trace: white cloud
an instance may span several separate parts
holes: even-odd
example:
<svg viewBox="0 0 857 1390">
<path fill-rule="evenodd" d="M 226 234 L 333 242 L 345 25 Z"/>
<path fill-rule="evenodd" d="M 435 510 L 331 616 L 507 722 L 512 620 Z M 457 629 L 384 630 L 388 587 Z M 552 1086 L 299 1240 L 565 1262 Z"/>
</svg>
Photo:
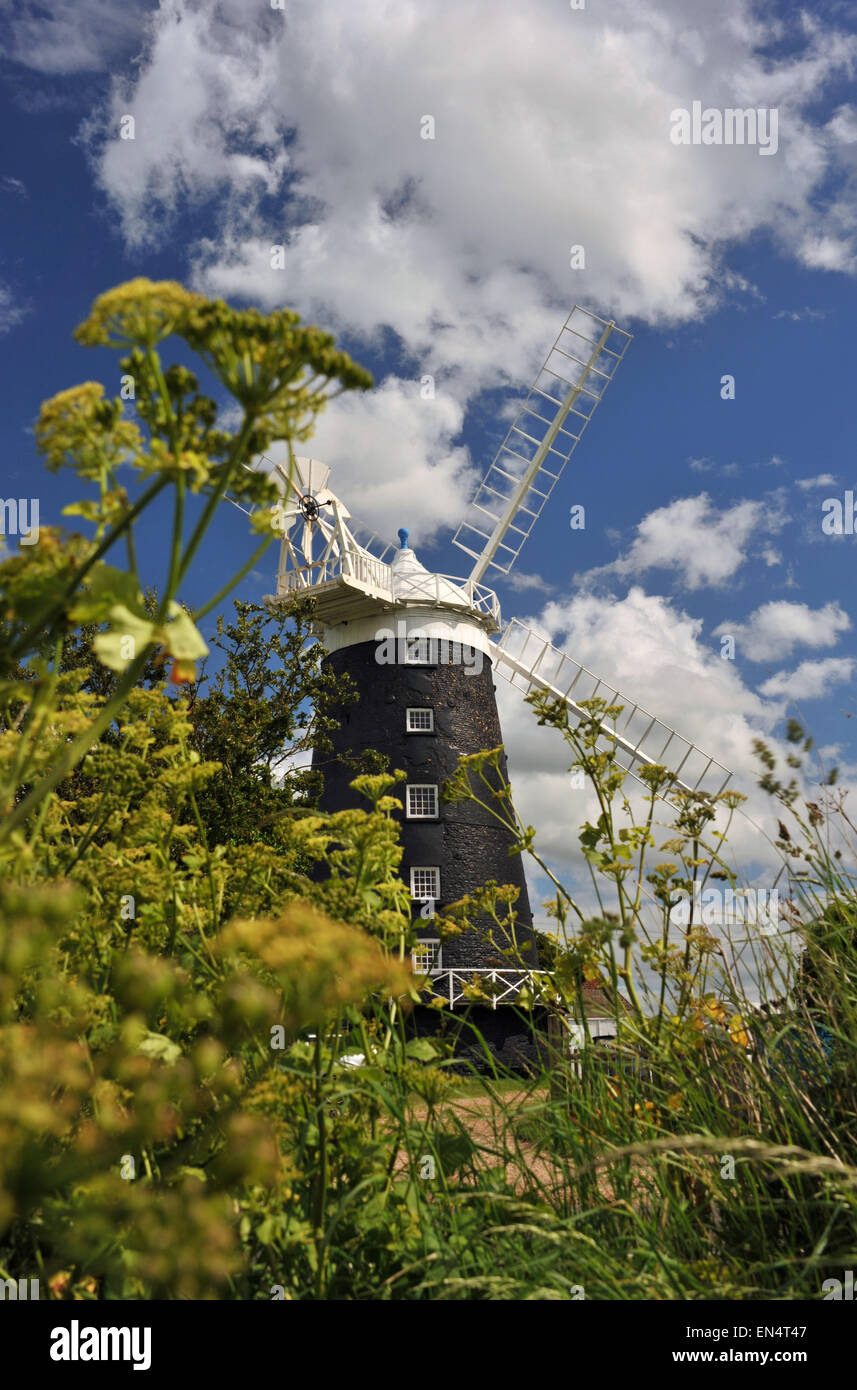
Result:
<svg viewBox="0 0 857 1390">
<path fill-rule="evenodd" d="M 808 268 L 832 271 L 852 272 L 857 264 L 852 241 L 844 237 L 836 237 L 825 234 L 815 234 L 804 237 L 799 249 L 801 259 Z"/>
<path fill-rule="evenodd" d="M 100 183 L 117 210 L 129 246 L 158 245 L 178 208 L 212 198 L 212 235 L 189 250 L 197 283 L 222 293 L 249 295 L 266 306 L 288 301 L 326 322 L 368 334 L 389 324 L 420 357 L 461 373 L 461 387 L 527 378 L 545 346 L 559 310 L 578 293 L 607 311 L 665 322 L 698 317 L 726 293 L 749 293 L 722 262 L 725 244 L 765 229 L 812 264 L 848 266 L 853 226 L 812 203 L 843 147 L 835 132 L 811 123 L 812 103 L 855 56 L 857 40 L 829 28 L 804 29 L 786 55 L 771 59 L 761 48 L 789 33 L 780 21 L 760 22 L 744 0 L 698 9 L 691 24 L 680 0 L 614 0 L 608 14 L 573 12 L 549 0 L 439 0 L 428 9 L 414 1 L 295 0 L 286 14 L 258 9 L 249 19 L 245 0 L 222 0 L 215 13 L 188 0 L 163 0 L 139 71 L 116 79 L 111 101 L 88 130 Z M 676 148 L 669 139 L 671 110 L 701 95 L 708 104 L 765 103 L 780 110 L 781 144 L 776 156 L 760 161 L 755 148 Z M 587 248 L 585 282 L 568 269 L 571 244 Z M 127 111 L 137 118 L 137 140 L 118 141 L 118 118 Z M 271 271 L 269 247 L 286 243 L 286 271 Z M 420 139 L 420 119 L 429 113 L 436 120 L 436 140 Z"/>
<path fill-rule="evenodd" d="M 836 479 L 831 473 L 824 473 L 811 478 L 796 480 L 796 485 L 803 490 L 809 490 L 818 487 L 836 486 Z"/>
<path fill-rule="evenodd" d="M 784 696 L 791 700 L 802 700 L 820 698 L 836 685 L 850 681 L 856 662 L 850 658 L 827 658 L 820 660 L 803 662 L 792 672 L 780 671 L 759 686 L 759 692 L 765 696 Z"/>
<path fill-rule="evenodd" d="M 730 829 L 728 854 L 741 870 L 776 863 L 763 832 L 775 831 L 775 813 L 770 799 L 755 786 L 759 765 L 753 752 L 753 739 L 761 737 L 782 756 L 788 749 L 771 734 L 786 710 L 784 700 L 764 700 L 744 683 L 737 663 L 725 660 L 704 639 L 702 623 L 665 598 L 649 595 L 635 585 L 625 597 L 582 595 L 548 604 L 527 623 L 619 691 L 628 702 L 638 704 L 734 772 L 731 785 L 750 798 Z M 537 826 L 537 847 L 560 878 L 586 892 L 587 875 L 577 843 L 577 831 L 586 819 L 597 819 L 598 809 L 590 790 L 574 790 L 568 770 L 572 755 L 558 731 L 541 727 L 518 691 L 498 680 L 497 694 L 518 813 L 525 824 Z M 534 910 L 546 892 L 546 880 L 530 867 Z M 662 825 L 670 813 L 665 805 L 655 837 L 667 838 Z M 633 793 L 637 784 L 630 779 L 625 785 Z"/>
<path fill-rule="evenodd" d="M 766 500 L 746 500 L 718 512 L 707 493 L 698 496 L 678 499 L 647 514 L 638 525 L 636 535 L 629 550 L 612 563 L 589 572 L 589 577 L 612 572 L 621 575 L 640 575 L 652 568 L 673 570 L 686 588 L 692 590 L 705 586 L 720 587 L 733 577 L 749 557 L 751 538 L 770 535 L 784 524 L 780 497 L 774 496 Z"/>
<path fill-rule="evenodd" d="M 825 128 L 842 144 L 848 145 L 857 143 L 857 107 L 846 105 L 842 105 L 835 113 Z"/>
<path fill-rule="evenodd" d="M 821 320 L 825 319 L 826 315 L 825 311 L 814 309 L 806 305 L 802 310 L 780 310 L 773 316 L 774 320 L 778 320 L 785 319 L 792 322 L 799 322 L 805 320 Z"/>
<path fill-rule="evenodd" d="M 312 765 L 312 749 L 303 745 L 307 732 L 307 728 L 297 728 L 295 732 L 295 742 L 287 747 L 282 757 L 273 759 L 269 766 L 273 786 L 282 786 L 286 779 L 296 773 L 309 770 Z"/>
<path fill-rule="evenodd" d="M 730 635 L 734 637 L 742 655 L 751 661 L 756 662 L 787 658 L 796 646 L 827 647 L 835 645 L 841 633 L 850 629 L 852 622 L 837 601 L 830 602 L 813 611 L 807 604 L 778 600 L 763 604 L 753 612 L 745 622 L 724 621 L 714 631 L 714 635 Z"/>
<path fill-rule="evenodd" d="M 18 197 L 26 199 L 29 195 L 26 185 L 20 180 L 11 176 L 3 176 L 0 180 L 0 191 Z"/>
<path fill-rule="evenodd" d="M 5 335 L 21 321 L 29 311 L 29 306 L 16 301 L 13 292 L 7 285 L 0 283 L 0 336 Z"/>
<path fill-rule="evenodd" d="M 721 465 L 709 457 L 693 458 L 689 461 L 690 470 L 696 472 L 716 472 L 723 476 L 736 476 L 740 470 L 738 463 L 733 461 L 727 464 Z"/>
<path fill-rule="evenodd" d="M 520 572 L 513 568 L 503 581 L 510 589 L 516 592 L 537 591 L 547 594 L 554 592 L 554 586 L 544 579 L 540 575 Z"/>
<path fill-rule="evenodd" d="M 146 0 L 75 0 L 73 5 L 57 0 L 35 3 L 31 0 L 1 0 L 0 9 L 5 37 L 4 53 L 8 59 L 34 71 L 52 75 L 100 71 L 121 56 L 126 56 L 139 46 L 141 23 L 152 5 Z"/>
</svg>

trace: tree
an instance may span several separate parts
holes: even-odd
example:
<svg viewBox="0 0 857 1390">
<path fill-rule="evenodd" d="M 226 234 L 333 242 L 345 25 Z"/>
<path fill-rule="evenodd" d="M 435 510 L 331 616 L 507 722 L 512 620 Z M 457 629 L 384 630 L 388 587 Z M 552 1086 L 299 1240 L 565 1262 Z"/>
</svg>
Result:
<svg viewBox="0 0 857 1390">
<path fill-rule="evenodd" d="M 300 764 L 314 747 L 318 758 L 330 747 L 328 732 L 337 725 L 330 708 L 358 698 L 353 683 L 320 664 L 318 644 L 311 643 L 312 603 L 304 600 L 273 613 L 261 605 L 235 601 L 235 621 L 219 619 L 213 645 L 225 654 L 224 662 L 206 691 L 205 665 L 188 695 L 188 716 L 193 726 L 192 744 L 202 760 L 218 762 L 220 770 L 197 798 L 209 844 L 268 842 L 277 817 L 292 810 L 314 808 L 320 788 L 320 773 Z M 283 767 L 286 753 L 299 764 Z"/>
</svg>

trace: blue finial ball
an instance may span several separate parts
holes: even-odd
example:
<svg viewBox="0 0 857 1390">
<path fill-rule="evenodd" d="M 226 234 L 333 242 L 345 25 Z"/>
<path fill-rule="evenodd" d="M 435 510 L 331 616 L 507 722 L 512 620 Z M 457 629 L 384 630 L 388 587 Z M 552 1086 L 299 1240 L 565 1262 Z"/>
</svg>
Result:
<svg viewBox="0 0 857 1390">
<path fill-rule="evenodd" d="M 398 532 L 397 532 L 402 548 L 407 548 L 409 536 L 409 531 L 405 528 L 399 528 Z"/>
</svg>

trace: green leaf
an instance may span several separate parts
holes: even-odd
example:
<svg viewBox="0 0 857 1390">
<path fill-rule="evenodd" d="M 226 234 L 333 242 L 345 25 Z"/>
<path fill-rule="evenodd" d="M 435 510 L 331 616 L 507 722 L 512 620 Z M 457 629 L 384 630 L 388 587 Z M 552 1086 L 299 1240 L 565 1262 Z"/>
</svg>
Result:
<svg viewBox="0 0 857 1390">
<path fill-rule="evenodd" d="M 606 861 L 606 857 L 603 853 L 593 850 L 588 850 L 584 849 L 584 858 L 591 864 L 598 867 Z"/>
<path fill-rule="evenodd" d="M 181 1048 L 172 1040 L 164 1035 L 148 1031 L 137 1048 L 140 1053 L 153 1059 L 162 1061 L 170 1065 L 175 1063 L 181 1056 Z"/>
<path fill-rule="evenodd" d="M 182 1165 L 177 1169 L 176 1177 L 192 1177 L 204 1183 L 208 1181 L 206 1171 L 199 1167 L 186 1165 Z"/>
<path fill-rule="evenodd" d="M 136 609 L 141 609 L 142 599 L 137 582 L 133 575 L 109 565 L 100 562 L 92 568 L 86 580 L 86 588 L 77 594 L 70 610 L 72 618 L 79 623 L 98 622 L 106 620 L 115 606 L 120 605 Z"/>
<path fill-rule="evenodd" d="M 102 664 L 115 671 L 123 671 L 133 659 L 155 640 L 157 630 L 149 620 L 131 611 L 125 604 L 115 604 L 109 612 L 111 627 L 108 632 L 98 634 L 93 640 L 93 647 Z"/>
<path fill-rule="evenodd" d="M 259 1242 L 263 1245 L 268 1245 L 273 1243 L 277 1236 L 279 1223 L 275 1218 L 267 1217 L 260 1224 L 256 1229 L 255 1234 Z"/>
<path fill-rule="evenodd" d="M 408 1057 L 419 1061 L 428 1062 L 437 1058 L 440 1054 L 433 1044 L 427 1038 L 416 1038 L 408 1042 L 405 1050 Z"/>
<path fill-rule="evenodd" d="M 205 657 L 209 650 L 197 628 L 187 613 L 176 602 L 170 602 L 171 621 L 158 633 L 171 656 L 183 661 L 194 661 Z"/>
</svg>

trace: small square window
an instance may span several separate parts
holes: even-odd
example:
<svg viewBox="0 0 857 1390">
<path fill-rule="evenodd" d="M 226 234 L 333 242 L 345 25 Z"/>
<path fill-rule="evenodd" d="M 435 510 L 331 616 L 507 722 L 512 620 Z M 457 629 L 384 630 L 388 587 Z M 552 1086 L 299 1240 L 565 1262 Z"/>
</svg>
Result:
<svg viewBox="0 0 857 1390">
<path fill-rule="evenodd" d="M 407 708 L 406 713 L 406 732 L 434 732 L 434 711 L 430 708 Z"/>
<path fill-rule="evenodd" d="M 412 952 L 412 967 L 415 974 L 427 974 L 441 967 L 442 949 L 440 941 L 436 939 L 428 939 L 419 942 Z"/>
<path fill-rule="evenodd" d="M 440 897 L 440 883 L 439 868 L 432 866 L 420 866 L 411 868 L 410 872 L 411 886 L 411 896 L 415 901 L 424 902 L 428 900 L 435 901 Z"/>
<path fill-rule="evenodd" d="M 438 784 L 408 784 L 407 789 L 407 817 L 411 819 L 434 818 L 438 817 Z"/>
</svg>

